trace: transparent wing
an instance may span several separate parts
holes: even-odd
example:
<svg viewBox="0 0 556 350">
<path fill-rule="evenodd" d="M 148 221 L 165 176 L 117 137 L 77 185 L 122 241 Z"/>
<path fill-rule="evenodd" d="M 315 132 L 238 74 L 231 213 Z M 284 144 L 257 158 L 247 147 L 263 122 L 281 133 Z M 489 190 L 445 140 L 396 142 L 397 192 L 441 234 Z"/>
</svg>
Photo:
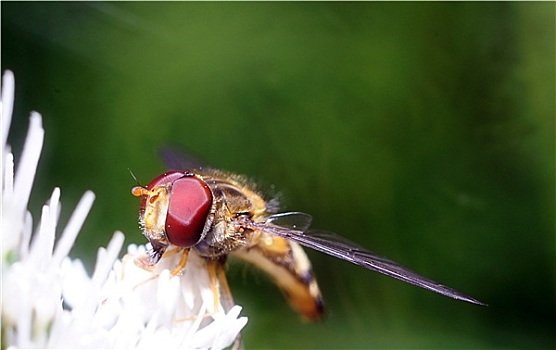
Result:
<svg viewBox="0 0 556 350">
<path fill-rule="evenodd" d="M 300 212 L 288 212 L 286 213 L 281 213 L 275 214 L 271 216 L 266 220 L 266 224 L 271 224 L 273 225 L 304 232 L 308 230 L 311 224 L 312 220 L 312 216 L 308 214 Z"/>
<path fill-rule="evenodd" d="M 279 219 L 273 219 L 276 215 L 269 217 L 269 221 L 262 223 L 256 223 L 245 217 L 238 218 L 240 225 L 253 229 L 276 235 L 296 242 L 303 246 L 313 249 L 380 273 L 434 292 L 456 299 L 480 305 L 485 305 L 485 304 L 473 298 L 418 274 L 403 266 L 395 262 L 377 255 L 340 236 L 328 232 L 316 231 L 306 231 L 279 226 L 275 224 L 290 220 L 297 220 L 307 214 L 299 213 L 283 213 Z M 285 219 L 289 216 L 295 217 L 291 219 Z"/>
<path fill-rule="evenodd" d="M 174 170 L 185 170 L 202 169 L 206 164 L 197 157 L 190 153 L 186 153 L 180 150 L 180 147 L 173 146 L 169 145 L 165 145 L 160 148 L 158 152 L 160 157 L 168 168 Z"/>
</svg>

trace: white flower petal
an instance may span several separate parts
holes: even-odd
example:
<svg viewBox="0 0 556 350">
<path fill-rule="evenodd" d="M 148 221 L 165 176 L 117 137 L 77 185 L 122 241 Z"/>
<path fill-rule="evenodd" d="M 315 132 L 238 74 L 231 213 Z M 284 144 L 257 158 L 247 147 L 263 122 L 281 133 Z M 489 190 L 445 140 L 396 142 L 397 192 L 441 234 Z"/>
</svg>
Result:
<svg viewBox="0 0 556 350">
<path fill-rule="evenodd" d="M 14 166 L 14 158 L 12 153 L 7 149 L 4 158 L 4 169 L 2 178 L 3 180 L 2 187 L 3 185 L 3 194 L 2 192 L 3 199 L 3 203 L 5 197 L 6 201 L 11 201 L 13 197 L 13 188 Z"/>
<path fill-rule="evenodd" d="M 14 184 L 14 196 L 17 200 L 13 203 L 14 214 L 22 215 L 27 206 L 32 186 L 35 176 L 39 159 L 43 144 L 44 134 L 44 130 L 42 127 L 42 119 L 40 114 L 32 111 L 30 119 L 30 124 L 20 161 L 15 173 Z"/>
<path fill-rule="evenodd" d="M 46 270 L 50 264 L 55 238 L 55 232 L 57 221 L 57 216 L 60 194 L 59 188 L 55 188 L 53 192 L 48 205 L 44 205 L 43 207 L 40 224 L 32 242 L 29 257 L 29 263 L 33 265 L 38 269 Z"/>
<path fill-rule="evenodd" d="M 80 200 L 69 221 L 57 243 L 53 256 L 52 263 L 56 266 L 60 263 L 63 258 L 68 255 L 70 250 L 74 243 L 78 233 L 93 204 L 95 197 L 94 193 L 87 190 Z"/>
<path fill-rule="evenodd" d="M 2 145 L 6 145 L 7 141 L 7 137 L 11 121 L 13 109 L 14 96 L 15 86 L 15 79 L 13 73 L 10 71 L 6 71 L 2 78 L 2 91 L 1 95 L 2 117 Z"/>
</svg>

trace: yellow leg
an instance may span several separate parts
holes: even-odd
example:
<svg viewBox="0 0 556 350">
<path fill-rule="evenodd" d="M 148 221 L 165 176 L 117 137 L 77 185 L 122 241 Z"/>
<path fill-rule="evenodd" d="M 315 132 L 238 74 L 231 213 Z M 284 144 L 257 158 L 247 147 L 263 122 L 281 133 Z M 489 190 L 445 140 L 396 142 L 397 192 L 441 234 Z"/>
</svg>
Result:
<svg viewBox="0 0 556 350">
<path fill-rule="evenodd" d="M 179 262 L 176 268 L 174 268 L 171 272 L 171 276 L 175 276 L 180 274 L 186 266 L 189 252 L 189 249 L 183 249 L 182 254 L 180 258 Z"/>
<path fill-rule="evenodd" d="M 181 253 L 184 248 L 178 247 L 174 247 L 173 249 L 167 250 L 163 253 L 163 257 L 168 257 Z"/>
<path fill-rule="evenodd" d="M 223 306 L 225 311 L 228 312 L 235 304 L 233 298 L 225 273 L 224 269 L 224 265 L 218 262 L 217 267 L 217 271 L 216 271 L 219 284 L 220 288 L 220 301 Z"/>
<path fill-rule="evenodd" d="M 222 263 L 218 262 L 216 267 L 216 271 L 220 288 L 221 295 L 220 296 L 221 302 L 225 311 L 228 312 L 234 305 L 233 297 L 232 295 L 225 275 L 224 266 Z M 239 333 L 233 343 L 231 349 L 236 350 L 243 349 L 242 339 L 241 337 L 241 333 Z"/>
<path fill-rule="evenodd" d="M 217 261 L 213 260 L 208 260 L 207 263 L 207 268 L 209 275 L 211 290 L 213 292 L 214 300 L 214 310 L 216 311 L 218 310 L 218 306 L 220 302 L 220 297 L 218 285 L 218 278 L 216 268 L 217 270 Z"/>
</svg>

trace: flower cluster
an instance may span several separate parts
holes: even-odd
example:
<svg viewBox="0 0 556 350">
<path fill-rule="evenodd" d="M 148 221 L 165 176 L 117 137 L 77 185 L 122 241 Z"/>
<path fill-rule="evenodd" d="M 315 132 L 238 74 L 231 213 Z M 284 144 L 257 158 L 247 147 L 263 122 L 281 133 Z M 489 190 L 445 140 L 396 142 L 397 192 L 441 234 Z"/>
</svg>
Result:
<svg viewBox="0 0 556 350">
<path fill-rule="evenodd" d="M 121 232 L 116 232 L 106 248 L 99 248 L 93 275 L 89 276 L 80 260 L 67 257 L 95 199 L 92 191 L 84 194 L 60 236 L 56 239 L 58 217 L 61 210 L 60 189 L 55 187 L 47 204 L 43 206 L 39 222 L 34 229 L 32 217 L 27 208 L 44 139 L 41 115 L 35 112 L 31 113 L 29 129 L 16 172 L 14 158 L 7 141 L 14 101 L 14 75 L 8 71 L 2 78 L 2 248 L 2 348 L 222 348 L 232 345 L 247 322 L 246 317 L 238 317 L 242 307 L 235 305 L 227 313 L 219 303 L 215 309 L 214 298 L 204 260 L 192 253 L 181 276 L 171 276 L 167 268 L 175 267 L 175 257 L 164 258 L 152 271 L 140 267 L 135 261 L 145 256 L 147 247 L 130 245 L 121 261 L 118 257 L 125 237 Z"/>
</svg>

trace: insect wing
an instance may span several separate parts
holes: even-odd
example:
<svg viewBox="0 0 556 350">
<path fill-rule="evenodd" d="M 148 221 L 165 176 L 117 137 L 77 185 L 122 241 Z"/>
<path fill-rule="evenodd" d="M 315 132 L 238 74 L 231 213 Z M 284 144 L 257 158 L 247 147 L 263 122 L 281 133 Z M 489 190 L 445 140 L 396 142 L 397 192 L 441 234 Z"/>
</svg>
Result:
<svg viewBox="0 0 556 350">
<path fill-rule="evenodd" d="M 184 170 L 203 169 L 203 167 L 207 165 L 199 159 L 193 155 L 182 151 L 177 147 L 167 145 L 160 148 L 158 153 L 160 157 L 168 168 L 174 170 Z"/>
<path fill-rule="evenodd" d="M 280 213 L 272 215 L 266 219 L 266 223 L 285 228 L 304 232 L 308 230 L 312 222 L 312 216 L 308 214 L 300 212 L 289 212 L 285 213 Z"/>
<path fill-rule="evenodd" d="M 305 232 L 275 225 L 276 221 L 272 221 L 263 223 L 257 223 L 246 220 L 242 224 L 250 228 L 283 237 L 296 242 L 303 246 L 313 249 L 380 273 L 434 292 L 456 299 L 480 305 L 486 305 L 475 299 L 457 291 L 420 275 L 399 264 L 388 259 L 377 256 L 376 254 L 360 247 L 356 244 L 344 238 L 331 233 L 316 231 L 311 231 Z"/>
</svg>

